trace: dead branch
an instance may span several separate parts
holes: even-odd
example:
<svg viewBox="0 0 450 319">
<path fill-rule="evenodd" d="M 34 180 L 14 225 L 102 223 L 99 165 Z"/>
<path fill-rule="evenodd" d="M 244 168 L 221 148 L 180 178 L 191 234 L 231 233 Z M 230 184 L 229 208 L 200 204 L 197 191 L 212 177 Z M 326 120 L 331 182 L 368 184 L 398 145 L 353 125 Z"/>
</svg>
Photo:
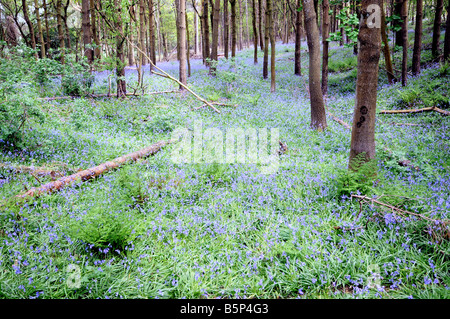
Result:
<svg viewBox="0 0 450 319">
<path fill-rule="evenodd" d="M 99 176 L 109 171 L 117 168 L 129 161 L 133 161 L 153 155 L 157 153 L 165 146 L 175 141 L 170 140 L 168 141 L 161 141 L 146 148 L 141 150 L 115 159 L 99 165 L 95 167 L 85 170 L 46 184 L 39 187 L 30 189 L 25 193 L 14 196 L 17 198 L 24 199 L 36 197 L 45 194 L 57 191 L 68 185 L 78 181 L 86 181 Z"/>
<path fill-rule="evenodd" d="M 7 164 L 1 164 L 0 162 L 0 168 L 3 168 L 8 170 L 12 170 L 17 173 L 30 173 L 35 174 L 38 176 L 45 176 L 50 175 L 53 177 L 60 175 L 61 177 L 62 173 L 62 172 L 50 169 L 50 168 L 43 167 L 25 166 L 20 165 L 20 166 L 9 165 Z"/>
<path fill-rule="evenodd" d="M 125 37 L 125 38 L 129 44 L 135 48 L 148 59 L 152 67 L 159 71 L 160 73 L 152 71 L 151 72 L 157 75 L 162 76 L 171 80 L 175 82 L 185 89 L 190 93 L 196 98 L 211 108 L 216 112 L 220 114 L 221 112 L 216 108 L 209 102 L 198 95 L 187 86 L 177 79 L 173 77 L 166 72 L 155 65 L 149 56 L 131 41 L 130 41 L 128 37 Z"/>
<path fill-rule="evenodd" d="M 416 113 L 420 113 L 424 112 L 433 111 L 437 112 L 446 116 L 450 116 L 450 112 L 448 111 L 446 111 L 436 107 L 428 107 L 426 108 L 419 109 L 401 110 L 384 110 L 380 111 L 380 114 L 401 114 Z"/>
<path fill-rule="evenodd" d="M 219 106 L 232 107 L 236 108 L 239 106 L 237 105 L 229 104 L 225 103 L 215 102 L 210 102 L 212 106 L 213 105 Z M 194 110 L 198 110 L 203 108 L 207 106 L 205 103 L 204 105 L 203 105 L 199 107 L 194 108 Z"/>
</svg>

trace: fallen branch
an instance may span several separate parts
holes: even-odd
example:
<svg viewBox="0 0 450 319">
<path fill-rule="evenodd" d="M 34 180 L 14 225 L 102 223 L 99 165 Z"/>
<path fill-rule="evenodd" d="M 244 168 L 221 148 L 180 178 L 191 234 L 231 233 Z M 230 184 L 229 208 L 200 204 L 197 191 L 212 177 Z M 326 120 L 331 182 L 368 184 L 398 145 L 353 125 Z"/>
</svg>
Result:
<svg viewBox="0 0 450 319">
<path fill-rule="evenodd" d="M 101 175 L 122 165 L 131 160 L 133 161 L 153 155 L 157 153 L 165 146 L 175 141 L 169 140 L 171 141 L 162 141 L 139 151 L 123 156 L 89 169 L 85 170 L 46 184 L 39 187 L 30 189 L 26 193 L 17 195 L 14 197 L 24 199 L 31 198 L 39 196 L 43 194 L 50 193 L 57 191 L 68 185 L 77 181 L 86 181 Z"/>
<path fill-rule="evenodd" d="M 61 177 L 62 173 L 62 172 L 50 169 L 50 168 L 43 167 L 25 166 L 20 165 L 20 166 L 9 165 L 7 164 L 0 164 L 0 168 L 16 171 L 14 172 L 19 173 L 30 173 L 35 174 L 38 176 L 45 176 L 49 175 L 53 177 L 60 175 Z"/>
<path fill-rule="evenodd" d="M 420 113 L 424 112 L 433 111 L 437 112 L 446 116 L 450 116 L 450 112 L 448 111 L 446 111 L 436 107 L 428 107 L 426 108 L 419 109 L 401 110 L 384 110 L 380 111 L 380 114 L 401 114 L 416 113 Z"/>
<path fill-rule="evenodd" d="M 327 110 L 328 115 L 332 117 L 333 120 L 339 123 L 345 127 L 346 128 L 350 130 L 351 130 L 351 128 L 349 124 L 338 118 L 332 113 Z"/>
<path fill-rule="evenodd" d="M 220 114 L 221 112 L 216 108 L 209 102 L 198 95 L 194 92 L 186 85 L 166 72 L 155 65 L 150 57 L 143 51 L 131 41 L 130 41 L 128 37 L 125 37 L 129 44 L 135 48 L 142 54 L 145 56 L 150 63 L 152 67 L 162 73 L 155 72 L 152 70 L 151 72 L 155 74 L 169 79 L 177 83 L 178 84 L 190 93 L 196 98 L 211 108 L 216 112 Z"/>
<path fill-rule="evenodd" d="M 210 101 L 211 105 L 222 106 L 229 107 L 233 107 L 237 108 L 238 106 L 239 105 L 225 104 L 227 103 L 213 102 L 211 103 Z M 193 109 L 195 110 L 198 110 L 203 108 L 208 105 L 205 104 L 199 107 Z"/>
</svg>

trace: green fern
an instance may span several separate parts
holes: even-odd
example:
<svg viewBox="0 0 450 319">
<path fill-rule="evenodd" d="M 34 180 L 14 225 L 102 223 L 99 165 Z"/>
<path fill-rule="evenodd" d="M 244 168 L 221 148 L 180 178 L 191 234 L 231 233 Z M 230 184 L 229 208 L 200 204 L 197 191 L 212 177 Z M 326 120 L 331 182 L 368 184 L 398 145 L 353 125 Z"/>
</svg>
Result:
<svg viewBox="0 0 450 319">
<path fill-rule="evenodd" d="M 337 191 L 339 196 L 345 195 L 349 195 L 358 191 L 362 194 L 367 194 L 373 191 L 373 183 L 376 179 L 377 175 L 377 171 L 376 160 L 374 159 L 367 161 L 366 153 L 359 153 L 350 163 L 348 169 L 343 169 L 339 171 L 337 179 Z"/>
</svg>

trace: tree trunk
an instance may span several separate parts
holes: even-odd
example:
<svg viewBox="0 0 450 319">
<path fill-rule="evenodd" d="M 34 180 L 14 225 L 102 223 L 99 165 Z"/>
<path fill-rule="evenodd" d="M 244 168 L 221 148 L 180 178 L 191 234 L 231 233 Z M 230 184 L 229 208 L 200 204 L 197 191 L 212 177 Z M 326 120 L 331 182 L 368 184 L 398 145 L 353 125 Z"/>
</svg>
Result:
<svg viewBox="0 0 450 319">
<path fill-rule="evenodd" d="M 254 64 L 258 64 L 258 37 L 257 22 L 256 3 L 257 0 L 252 0 L 252 22 L 254 38 Z"/>
<path fill-rule="evenodd" d="M 404 0 L 395 0 L 394 9 L 394 14 L 400 17 L 402 17 L 403 8 Z M 398 46 L 403 46 L 403 42 L 402 29 L 401 29 L 395 32 L 395 45 Z M 393 22 L 393 26 L 396 27 L 402 27 L 403 23 L 401 20 L 394 20 Z"/>
<path fill-rule="evenodd" d="M 186 0 L 179 0 L 179 26 L 178 24 L 180 38 L 178 40 L 180 54 L 179 69 L 179 81 L 185 85 L 187 85 L 186 62 L 186 17 L 185 19 L 186 11 Z M 180 85 L 180 90 L 185 90 L 185 88 Z"/>
<path fill-rule="evenodd" d="M 232 51 L 231 56 L 234 57 L 236 56 L 237 36 L 236 14 L 236 0 L 229 0 L 231 7 L 231 47 Z"/>
<path fill-rule="evenodd" d="M 444 44 L 444 54 L 443 56 L 444 62 L 449 60 L 450 58 L 450 2 L 447 8 L 447 14 L 448 12 L 446 23 L 446 28 Z"/>
<path fill-rule="evenodd" d="M 88 47 L 91 46 L 92 41 L 92 37 L 90 19 L 90 0 L 82 0 L 82 29 L 84 49 L 84 55 L 87 59 L 90 65 L 91 64 L 92 64 L 94 57 L 94 53 L 92 49 Z"/>
<path fill-rule="evenodd" d="M 297 75 L 301 76 L 301 36 L 302 18 L 302 14 L 303 10 L 300 10 L 300 9 L 302 5 L 302 0 L 297 0 L 296 11 L 296 24 L 295 45 L 295 75 Z"/>
<path fill-rule="evenodd" d="M 309 87 L 311 103 L 311 128 L 321 131 L 324 130 L 327 126 L 326 116 L 323 97 L 321 88 L 320 73 L 321 69 L 320 52 L 320 45 L 319 34 L 315 10 L 313 0 L 303 0 L 303 5 L 305 25 L 309 52 Z"/>
<path fill-rule="evenodd" d="M 275 92 L 276 88 L 276 70 L 275 66 L 276 60 L 276 47 L 274 31 L 273 22 L 272 0 L 266 0 L 267 6 L 267 13 L 269 29 L 269 34 L 271 49 L 271 93 Z"/>
<path fill-rule="evenodd" d="M 269 54 L 269 37 L 270 39 L 269 32 L 269 26 L 270 28 L 267 6 L 265 9 L 265 18 L 264 22 L 265 26 L 264 45 L 264 52 L 263 71 L 263 78 L 266 79 L 268 78 L 268 74 Z M 267 0 L 266 1 L 266 6 L 267 4 Z"/>
<path fill-rule="evenodd" d="M 263 31 L 263 1 L 265 0 L 260 0 L 258 1 L 259 9 L 259 32 L 260 46 L 262 51 L 264 51 L 264 45 L 265 39 Z"/>
<path fill-rule="evenodd" d="M 49 31 L 48 16 L 46 0 L 43 0 L 43 4 L 44 14 L 45 26 L 46 38 L 45 40 L 46 52 L 48 55 L 50 48 L 50 40 Z"/>
<path fill-rule="evenodd" d="M 94 57 L 96 60 L 100 60 L 101 56 L 100 43 L 97 26 L 97 21 L 95 9 L 95 1 L 97 0 L 90 0 L 90 4 L 91 24 L 93 40 L 93 41 L 95 45 L 94 53 Z"/>
<path fill-rule="evenodd" d="M 433 28 L 432 49 L 432 53 L 433 57 L 437 57 L 439 55 L 440 37 L 440 29 L 442 21 L 442 14 L 444 5 L 444 1 L 442 0 L 437 0 L 436 2 L 436 6 L 434 23 Z M 448 15 L 447 18 L 448 20 Z"/>
<path fill-rule="evenodd" d="M 220 0 L 215 0 L 215 2 L 213 8 L 213 20 L 212 41 L 212 45 L 211 58 L 212 62 L 210 66 L 209 74 L 211 75 L 215 75 L 218 59 L 218 44 L 219 34 L 218 36 L 219 29 L 220 7 Z"/>
<path fill-rule="evenodd" d="M 33 50 L 36 50 L 36 41 L 35 36 L 34 29 L 28 14 L 28 6 L 26 2 L 26 0 L 22 0 L 22 2 L 24 18 L 28 27 L 31 39 L 30 43 Z M 37 59 L 38 55 L 36 51 L 35 54 L 35 55 Z"/>
<path fill-rule="evenodd" d="M 46 56 L 46 49 L 44 39 L 43 32 L 40 15 L 39 11 L 39 7 L 38 0 L 34 0 L 35 10 L 35 14 L 37 23 L 38 31 L 38 36 L 40 44 L 40 48 L 41 58 L 45 58 Z"/>
<path fill-rule="evenodd" d="M 229 5 L 228 0 L 224 0 L 223 7 L 224 5 L 224 55 L 227 60 L 229 57 L 229 11 L 228 9 Z"/>
<path fill-rule="evenodd" d="M 416 5 L 416 17 L 415 36 L 413 53 L 412 70 L 413 75 L 418 75 L 420 72 L 421 46 L 422 48 L 422 29 L 423 7 L 423 0 L 417 0 Z"/>
<path fill-rule="evenodd" d="M 67 13 L 70 2 L 70 0 L 66 0 L 68 1 L 63 5 L 63 10 L 64 14 L 62 16 L 63 21 L 64 25 L 65 32 L 67 37 L 67 46 L 70 51 L 72 45 L 71 42 L 71 38 L 70 31 L 68 27 L 67 21 L 68 13 Z"/>
<path fill-rule="evenodd" d="M 186 33 L 187 43 L 186 47 L 187 69 L 187 77 L 189 77 L 191 76 L 191 72 L 190 53 L 190 39 L 189 28 L 188 17 L 186 13 L 185 15 Z"/>
<path fill-rule="evenodd" d="M 356 84 L 356 100 L 354 112 L 351 142 L 351 147 L 349 159 L 349 167 L 355 168 L 353 165 L 353 159 L 359 154 L 364 153 L 366 162 L 375 157 L 375 133 L 376 111 L 377 96 L 378 74 L 378 65 L 380 56 L 381 42 L 381 32 L 380 28 L 372 27 L 368 27 L 366 19 L 370 14 L 366 8 L 372 4 L 381 5 L 380 0 L 362 0 L 361 5 L 361 16 L 359 33 L 358 38 L 359 45 L 358 62 L 357 68 L 358 72 Z"/>
<path fill-rule="evenodd" d="M 323 0 L 322 8 L 323 12 L 322 21 L 322 40 L 323 48 L 322 71 L 322 94 L 327 97 L 328 83 L 328 51 L 329 43 L 327 40 L 329 37 L 329 27 L 330 23 L 329 8 L 329 0 Z"/>
<path fill-rule="evenodd" d="M 154 14 L 154 9 L 153 0 L 148 0 L 149 15 L 148 18 L 148 27 L 149 35 L 148 33 L 149 41 L 150 52 L 149 56 L 153 63 L 154 64 L 156 65 L 156 41 L 155 36 L 154 19 L 155 21 Z M 152 65 L 149 66 L 153 69 Z"/>
<path fill-rule="evenodd" d="M 408 48 L 408 13 L 407 9 L 408 9 L 407 3 L 408 4 L 407 0 L 403 0 L 402 11 L 402 36 L 403 53 L 402 60 L 402 86 L 406 86 L 407 82 L 407 62 L 408 54 L 407 56 Z"/>
<path fill-rule="evenodd" d="M 396 81 L 396 77 L 395 77 L 392 63 L 390 49 L 389 44 L 386 27 L 385 10 L 383 5 L 384 1 L 382 0 L 381 1 L 382 6 L 381 9 L 381 33 L 383 44 L 383 53 L 385 58 L 385 62 L 388 81 L 391 86 Z"/>
<path fill-rule="evenodd" d="M 65 53 L 65 39 L 64 35 L 63 22 L 61 13 L 62 9 L 62 0 L 56 0 L 56 6 L 57 26 L 59 43 L 61 60 L 61 62 L 63 65 L 65 61 L 64 57 Z"/>
<path fill-rule="evenodd" d="M 117 97 L 120 98 L 126 96 L 127 91 L 126 87 L 125 72 L 125 67 L 124 44 L 125 38 L 123 29 L 122 14 L 122 7 L 120 4 L 119 0 L 114 0 L 115 9 L 117 12 L 115 16 L 116 17 L 115 22 L 115 28 L 117 33 L 116 38 L 116 56 L 117 62 L 116 60 L 117 89 Z"/>
<path fill-rule="evenodd" d="M 207 66 L 209 65 L 208 60 L 210 57 L 210 47 L 209 24 L 208 17 L 209 7 L 208 0 L 203 0 L 203 11 L 202 15 L 203 19 L 203 27 L 204 35 L 203 33 L 204 47 L 204 58 Z"/>
</svg>

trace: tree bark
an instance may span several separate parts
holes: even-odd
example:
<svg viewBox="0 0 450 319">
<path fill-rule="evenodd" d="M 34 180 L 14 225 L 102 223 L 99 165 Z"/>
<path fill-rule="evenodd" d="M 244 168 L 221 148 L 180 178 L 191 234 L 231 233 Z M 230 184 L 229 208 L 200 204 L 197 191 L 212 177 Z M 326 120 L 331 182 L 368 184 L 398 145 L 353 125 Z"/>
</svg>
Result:
<svg viewBox="0 0 450 319">
<path fill-rule="evenodd" d="M 180 38 L 178 39 L 179 45 L 180 56 L 179 67 L 179 81 L 185 85 L 187 85 L 186 61 L 186 17 L 185 19 L 186 11 L 186 0 L 180 0 L 179 3 L 179 30 Z M 180 90 L 185 90 L 185 88 L 180 85 Z"/>
<path fill-rule="evenodd" d="M 236 0 L 229 0 L 231 7 L 231 55 L 233 57 L 237 56 L 236 55 L 237 37 L 237 33 L 236 14 Z"/>
<path fill-rule="evenodd" d="M 412 67 L 412 71 L 413 75 L 418 75 L 420 72 L 421 46 L 422 48 L 422 30 L 423 8 L 423 0 L 416 0 L 416 17 L 415 34 L 413 54 Z"/>
<path fill-rule="evenodd" d="M 117 62 L 116 60 L 117 89 L 117 97 L 120 98 L 126 95 L 127 91 L 126 87 L 125 72 L 125 64 L 124 47 L 125 37 L 123 29 L 122 14 L 122 7 L 120 4 L 119 0 L 114 0 L 115 8 L 117 12 L 114 24 L 115 24 L 115 31 L 117 32 L 116 39 L 116 56 Z"/>
<path fill-rule="evenodd" d="M 153 0 L 148 0 L 148 7 L 149 11 L 148 22 L 148 27 L 149 35 L 148 33 L 149 41 L 150 53 L 149 55 L 151 59 L 152 63 L 156 65 L 156 46 L 155 31 L 154 24 L 155 20 L 154 15 L 154 9 Z M 151 64 L 150 66 L 152 68 L 153 68 Z"/>
<path fill-rule="evenodd" d="M 402 66 L 402 86 L 406 86 L 407 82 L 407 61 L 408 55 L 407 55 L 409 43 L 408 45 L 408 26 L 407 22 L 408 20 L 408 8 L 407 4 L 408 4 L 407 0 L 403 0 L 402 9 L 402 21 L 403 19 L 402 26 L 402 43 L 403 47 Z"/>
<path fill-rule="evenodd" d="M 394 14 L 400 17 L 402 17 L 403 8 L 404 0 L 395 0 L 394 9 Z M 403 42 L 402 29 L 401 29 L 395 32 L 395 45 L 398 46 L 403 46 Z M 393 26 L 396 27 L 402 27 L 404 23 L 400 20 L 394 20 L 393 22 Z"/>
<path fill-rule="evenodd" d="M 64 64 L 65 62 L 65 57 L 64 59 L 65 51 L 65 39 L 63 26 L 62 13 L 61 15 L 62 7 L 62 0 L 56 0 L 56 7 L 57 25 L 58 35 L 61 60 L 61 63 Z"/>
<path fill-rule="evenodd" d="M 188 16 L 189 15 L 185 14 L 186 33 L 187 43 L 186 47 L 187 69 L 187 77 L 189 77 L 191 76 L 191 72 L 190 53 L 190 38 L 189 29 Z"/>
<path fill-rule="evenodd" d="M 97 21 L 95 9 L 95 1 L 97 0 L 90 0 L 90 7 L 91 25 L 93 40 L 93 41 L 95 45 L 94 54 L 94 58 L 98 60 L 100 60 L 101 56 L 100 43 L 97 26 Z"/>
<path fill-rule="evenodd" d="M 224 8 L 224 55 L 227 60 L 229 57 L 229 11 L 228 9 L 229 5 L 228 0 L 224 0 L 223 4 Z"/>
<path fill-rule="evenodd" d="M 321 64 L 320 57 L 320 45 L 319 34 L 315 10 L 313 0 L 303 0 L 303 5 L 305 25 L 309 52 L 309 85 L 311 104 L 311 127 L 319 131 L 326 129 L 327 125 L 326 116 L 323 97 L 321 88 L 320 73 L 321 69 L 320 64 Z"/>
<path fill-rule="evenodd" d="M 204 35 L 203 33 L 204 53 L 204 59 L 206 63 L 207 67 L 209 64 L 207 60 L 210 58 L 210 41 L 209 24 L 208 17 L 209 7 L 208 0 L 203 0 L 203 9 L 202 13 L 203 23 L 203 27 Z"/>
<path fill-rule="evenodd" d="M 371 4 L 381 5 L 380 0 L 362 0 L 361 5 L 361 16 L 358 40 L 360 48 L 358 54 L 358 64 L 357 68 L 358 72 L 356 84 L 356 100 L 354 112 L 351 142 L 351 147 L 349 159 L 349 169 L 353 164 L 353 159 L 360 154 L 364 152 L 365 162 L 375 158 L 375 133 L 376 111 L 377 96 L 378 76 L 378 65 L 380 56 L 381 42 L 381 29 L 374 27 L 368 27 L 366 19 L 370 14 L 366 8 Z"/>
<path fill-rule="evenodd" d="M 212 45 L 211 58 L 212 62 L 210 66 L 209 74 L 211 75 L 215 75 L 218 59 L 218 49 L 219 29 L 220 7 L 220 0 L 215 0 L 215 2 L 213 8 L 213 20 L 212 41 Z"/>
<path fill-rule="evenodd" d="M 28 10 L 28 6 L 26 0 L 22 0 L 22 2 L 24 18 L 28 27 L 30 36 L 31 37 L 30 41 L 32 49 L 35 50 L 36 50 L 36 40 L 33 26 L 29 17 Z M 37 52 L 35 52 L 36 59 L 38 57 Z"/>
<path fill-rule="evenodd" d="M 252 22 L 254 38 L 254 64 L 258 64 L 258 37 L 257 22 L 256 3 L 257 0 L 252 0 Z"/>
<path fill-rule="evenodd" d="M 94 51 L 90 48 L 87 46 L 91 46 L 92 41 L 92 37 L 90 19 L 90 0 L 82 0 L 82 29 L 83 37 L 84 51 L 84 55 L 87 59 L 90 65 L 91 64 L 92 64 L 94 57 Z"/>
<path fill-rule="evenodd" d="M 384 6 L 384 2 L 385 1 L 381 0 L 382 5 L 381 10 L 381 32 L 383 44 L 383 53 L 385 58 L 385 62 L 388 81 L 391 85 L 395 83 L 396 81 L 396 77 L 395 77 L 392 63 L 390 49 L 389 44 L 386 27 L 385 11 Z"/>
<path fill-rule="evenodd" d="M 297 75 L 301 76 L 301 36 L 302 18 L 302 14 L 303 10 L 300 10 L 300 9 L 302 5 L 302 0 L 297 0 L 296 11 L 296 24 L 295 45 L 295 67 L 294 74 Z"/>
<path fill-rule="evenodd" d="M 446 23 L 446 29 L 444 43 L 444 53 L 443 58 L 444 62 L 450 60 L 450 2 L 447 8 L 447 14 L 448 12 Z"/>
<path fill-rule="evenodd" d="M 265 9 L 265 18 L 264 23 L 265 27 L 264 44 L 264 52 L 263 71 L 263 78 L 266 79 L 268 78 L 268 74 L 269 54 L 269 38 L 270 40 L 269 31 L 269 26 L 270 28 L 267 6 Z M 267 4 L 267 0 L 266 1 L 266 6 Z"/>
<path fill-rule="evenodd" d="M 327 40 L 329 37 L 329 27 L 330 23 L 329 8 L 329 0 L 323 0 L 322 8 L 323 12 L 322 21 L 322 42 L 323 48 L 322 71 L 322 94 L 327 97 L 328 83 L 328 51 L 329 43 Z"/>
<path fill-rule="evenodd" d="M 263 31 L 263 1 L 265 0 L 260 0 L 258 1 L 259 9 L 259 32 L 260 46 L 262 51 L 264 51 L 264 45 L 265 39 Z"/>
<path fill-rule="evenodd" d="M 49 31 L 48 16 L 46 0 L 43 0 L 43 4 L 44 14 L 45 26 L 46 38 L 45 40 L 46 52 L 48 55 L 50 48 L 50 40 Z"/>
<path fill-rule="evenodd" d="M 439 55 L 440 37 L 440 29 L 442 21 L 442 14 L 444 5 L 444 1 L 442 0 L 437 0 L 436 2 L 436 6 L 434 22 L 433 27 L 432 49 L 432 53 L 433 57 L 437 57 Z"/>
<path fill-rule="evenodd" d="M 275 66 L 276 60 L 276 47 L 273 22 L 273 17 L 272 0 L 266 0 L 267 6 L 267 13 L 269 29 L 269 34 L 271 49 L 271 93 L 275 92 L 276 88 L 276 70 Z"/>
<path fill-rule="evenodd" d="M 44 39 L 43 32 L 40 15 L 39 11 L 39 7 L 38 0 L 34 0 L 35 10 L 35 14 L 37 23 L 38 31 L 38 36 L 40 44 L 40 48 L 41 58 L 45 58 L 46 56 L 46 49 Z"/>
</svg>

